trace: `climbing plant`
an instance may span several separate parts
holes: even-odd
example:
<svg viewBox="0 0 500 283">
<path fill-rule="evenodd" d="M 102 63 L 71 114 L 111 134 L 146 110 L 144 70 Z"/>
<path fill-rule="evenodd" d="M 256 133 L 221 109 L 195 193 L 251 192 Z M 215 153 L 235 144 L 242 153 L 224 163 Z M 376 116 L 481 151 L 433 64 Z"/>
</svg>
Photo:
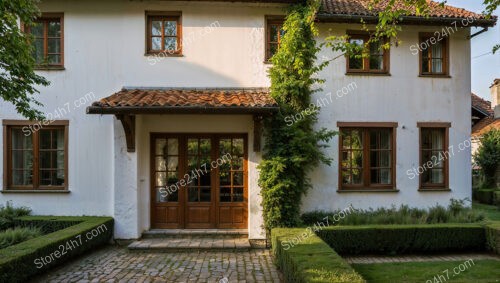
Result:
<svg viewBox="0 0 500 283">
<path fill-rule="evenodd" d="M 300 206 L 302 197 L 312 185 L 308 175 L 320 162 L 328 164 L 332 161 L 322 151 L 328 141 L 334 136 L 335 132 L 325 129 L 316 130 L 314 126 L 317 120 L 318 109 L 312 104 L 312 95 L 321 89 L 314 89 L 315 85 L 324 82 L 315 76 L 326 64 L 316 65 L 317 59 L 316 55 L 320 48 L 316 42 L 315 37 L 318 33 L 314 23 L 316 13 L 320 5 L 318 0 L 310 0 L 291 7 L 284 22 L 283 27 L 285 34 L 280 44 L 280 48 L 271 60 L 273 64 L 269 71 L 271 82 L 270 94 L 280 106 L 280 112 L 265 120 L 265 152 L 263 160 L 259 166 L 260 172 L 259 184 L 262 190 L 264 217 L 266 228 L 295 226 L 300 224 Z"/>
</svg>

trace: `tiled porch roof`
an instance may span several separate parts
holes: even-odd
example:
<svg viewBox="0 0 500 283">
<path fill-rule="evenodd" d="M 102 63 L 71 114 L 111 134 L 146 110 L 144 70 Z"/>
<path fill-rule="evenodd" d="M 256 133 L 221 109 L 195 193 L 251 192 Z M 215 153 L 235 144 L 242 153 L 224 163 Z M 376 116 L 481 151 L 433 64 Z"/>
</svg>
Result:
<svg viewBox="0 0 500 283">
<path fill-rule="evenodd" d="M 175 88 L 125 88 L 120 91 L 110 96 L 93 103 L 86 111 L 90 114 L 155 114 L 178 113 L 230 113 L 234 114 L 274 112 L 278 109 L 276 102 L 270 97 L 268 89 L 260 88 L 224 89 L 213 89 Z"/>
<path fill-rule="evenodd" d="M 317 17 L 321 20 L 327 20 L 342 22 L 347 22 L 351 21 L 359 23 L 359 18 L 362 18 L 366 21 L 374 20 L 387 4 L 388 0 L 383 0 L 370 11 L 369 6 L 370 0 L 322 0 L 321 7 Z M 491 26 L 495 25 L 496 17 L 488 19 L 484 15 L 476 13 L 461 8 L 457 8 L 449 5 L 440 6 L 437 2 L 431 1 L 430 6 L 429 17 L 427 18 L 416 16 L 416 11 L 404 16 L 402 23 L 431 24 L 450 22 L 456 21 L 457 19 L 472 18 L 475 20 L 471 23 L 467 23 L 467 26 Z M 396 2 L 395 9 L 404 8 L 403 2 Z M 460 26 L 461 22 L 457 20 L 457 25 Z"/>
</svg>

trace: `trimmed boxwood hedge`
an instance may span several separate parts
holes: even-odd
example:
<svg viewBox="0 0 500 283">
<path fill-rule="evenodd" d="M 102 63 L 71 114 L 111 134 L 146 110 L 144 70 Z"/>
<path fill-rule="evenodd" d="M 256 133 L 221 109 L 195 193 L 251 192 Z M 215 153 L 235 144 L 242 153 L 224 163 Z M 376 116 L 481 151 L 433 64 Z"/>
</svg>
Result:
<svg viewBox="0 0 500 283">
<path fill-rule="evenodd" d="M 484 251 L 486 248 L 486 234 L 484 226 L 473 224 L 434 224 L 432 225 L 382 225 L 330 227 L 317 231 L 317 235 L 321 238 L 331 247 L 340 254 L 394 254 L 417 253 L 429 253 L 467 251 Z"/>
<path fill-rule="evenodd" d="M 492 251 L 498 254 L 500 254 L 500 223 L 496 222 L 498 223 L 493 223 L 486 226 L 486 230 L 487 246 L 488 250 Z"/>
<path fill-rule="evenodd" d="M 276 263 L 283 273 L 285 282 L 295 282 L 299 283 L 306 282 L 350 282 L 354 283 L 367 282 L 358 274 L 333 250 L 323 241 L 313 233 L 309 232 L 305 229 L 295 228 L 290 229 L 284 228 L 276 228 L 271 231 L 272 243 L 272 249 Z"/>
<path fill-rule="evenodd" d="M 494 190 L 492 189 L 478 189 L 473 192 L 474 199 L 481 203 L 486 204 L 493 204 L 493 198 Z"/>
<path fill-rule="evenodd" d="M 114 221 L 112 217 L 70 217 L 48 216 L 26 216 L 16 220 L 22 226 L 27 226 L 46 227 L 47 231 L 59 227 L 68 227 L 51 233 L 0 250 L 0 282 L 22 282 L 37 274 L 42 272 L 52 267 L 65 262 L 69 259 L 85 252 L 91 249 L 109 242 L 112 237 Z M 50 263 L 46 264 L 35 263 L 36 261 L 51 255 L 53 259 Z M 100 232 L 88 240 L 86 234 L 98 228 Z M 65 255 L 54 256 L 54 252 L 66 250 Z M 78 244 L 71 244 L 73 248 L 66 248 L 69 242 L 77 240 Z M 80 245 L 77 236 L 80 235 L 82 240 Z M 61 249 L 62 245 L 66 249 Z"/>
</svg>

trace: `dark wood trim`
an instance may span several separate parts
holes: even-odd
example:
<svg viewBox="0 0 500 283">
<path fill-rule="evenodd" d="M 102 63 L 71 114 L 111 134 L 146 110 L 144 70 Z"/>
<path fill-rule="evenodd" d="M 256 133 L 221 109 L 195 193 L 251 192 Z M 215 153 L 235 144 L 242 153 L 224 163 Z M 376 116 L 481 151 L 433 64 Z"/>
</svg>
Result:
<svg viewBox="0 0 500 283">
<path fill-rule="evenodd" d="M 182 11 L 145 11 L 145 26 L 146 30 L 145 35 L 146 35 L 145 42 L 145 55 L 157 55 L 163 53 L 167 57 L 182 57 L 183 46 L 182 25 Z M 164 49 L 160 50 L 152 50 L 151 40 L 152 36 L 151 32 L 152 26 L 152 20 L 155 18 L 165 20 L 169 19 L 177 21 L 177 33 L 176 37 L 177 43 L 177 50 L 173 52 Z M 162 47 L 164 44 L 164 31 L 162 28 L 161 35 L 161 41 Z"/>
<path fill-rule="evenodd" d="M 343 122 L 339 121 L 338 123 L 337 121 L 337 127 L 343 127 L 347 128 L 352 127 L 350 128 L 363 127 L 371 127 L 390 128 L 397 128 L 398 126 L 398 122 Z"/>
<path fill-rule="evenodd" d="M 363 65 L 366 68 L 360 69 L 351 69 L 349 64 L 350 56 L 346 55 L 345 57 L 346 61 L 346 75 L 359 75 L 363 74 L 386 75 L 390 75 L 390 49 L 383 49 L 383 70 L 371 69 L 369 67 L 369 56 L 361 58 L 363 61 Z M 348 30 L 347 29 L 346 33 L 349 37 L 348 41 L 352 37 L 356 38 L 363 39 L 365 43 L 369 41 L 372 31 Z M 381 44 L 384 44 L 390 39 L 384 39 Z M 365 50 L 366 48 L 369 52 L 369 46 L 365 46 Z"/>
<path fill-rule="evenodd" d="M 0 193 L 5 194 L 28 194 L 32 193 L 39 194 L 39 193 L 44 194 L 67 194 L 71 192 L 70 190 L 66 190 L 58 189 L 60 190 L 48 189 L 37 189 L 33 190 L 15 189 L 4 190 L 6 189 L 2 190 L 1 189 Z"/>
<path fill-rule="evenodd" d="M 7 190 L 9 181 L 8 174 L 8 162 L 11 158 L 10 156 L 10 152 L 8 140 L 10 140 L 10 137 L 7 125 L 3 124 L 3 175 L 3 186 L 2 186 L 4 191 Z"/>
<path fill-rule="evenodd" d="M 428 77 L 445 78 L 449 78 L 449 62 L 450 58 L 449 53 L 449 36 L 442 36 L 441 42 L 443 46 L 443 72 L 439 73 L 427 72 L 424 73 L 422 69 L 422 55 L 420 49 L 418 53 L 419 59 L 419 77 Z M 432 33 L 426 32 L 421 32 L 418 34 L 419 38 L 419 47 L 422 43 L 431 38 L 435 38 L 436 32 Z M 430 43 L 429 41 L 428 51 L 431 52 Z M 437 33 L 441 34 L 441 31 L 437 31 Z M 429 70 L 431 70 L 431 66 L 429 66 Z"/>
<path fill-rule="evenodd" d="M 13 120 L 6 119 L 2 120 L 2 125 L 13 126 L 25 126 L 34 125 L 36 124 L 41 125 L 42 128 L 52 126 L 65 126 L 69 125 L 69 120 L 62 120 L 44 121 L 40 121 L 20 120 Z"/>
<path fill-rule="evenodd" d="M 133 115 L 125 115 L 121 114 L 123 115 L 116 115 L 116 117 L 121 123 L 123 127 L 125 133 L 127 149 L 127 152 L 135 152 L 135 116 Z"/>
<path fill-rule="evenodd" d="M 417 127 L 420 128 L 424 127 L 425 128 L 450 128 L 451 126 L 451 122 L 417 122 Z"/>
<path fill-rule="evenodd" d="M 253 140 L 254 138 L 253 144 L 253 148 L 254 152 L 260 152 L 261 150 L 261 142 L 263 123 L 263 118 L 262 116 L 254 115 L 253 119 L 254 123 L 254 135 Z"/>
<path fill-rule="evenodd" d="M 425 187 L 427 188 L 419 188 L 418 191 L 421 192 L 449 192 L 453 191 L 449 188 L 429 188 Z"/>
<path fill-rule="evenodd" d="M 401 190 L 397 189 L 379 189 L 368 188 L 364 189 L 339 189 L 335 192 L 340 193 L 397 193 Z"/>
</svg>

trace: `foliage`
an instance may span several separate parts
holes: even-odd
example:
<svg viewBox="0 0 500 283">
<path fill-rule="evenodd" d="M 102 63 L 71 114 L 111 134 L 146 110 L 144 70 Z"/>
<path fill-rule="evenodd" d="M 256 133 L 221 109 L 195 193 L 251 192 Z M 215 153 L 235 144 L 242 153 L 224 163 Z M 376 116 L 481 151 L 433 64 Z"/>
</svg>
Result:
<svg viewBox="0 0 500 283">
<path fill-rule="evenodd" d="M 480 189 L 473 191 L 473 195 L 474 199 L 481 203 L 486 204 L 493 204 L 494 202 L 493 198 L 494 194 L 495 191 L 492 189 Z"/>
<path fill-rule="evenodd" d="M 474 210 L 465 206 L 465 201 L 452 199 L 448 208 L 438 205 L 428 209 L 412 208 L 404 204 L 397 209 L 394 205 L 390 208 L 383 208 L 364 210 L 353 210 L 349 213 L 345 213 L 345 217 L 339 220 L 338 216 L 336 222 L 333 216 L 338 214 L 340 211 L 327 212 L 319 211 L 310 212 L 302 214 L 302 219 L 305 224 L 310 225 L 320 222 L 326 223 L 327 216 L 329 225 L 368 225 L 377 224 L 381 225 L 390 224 L 426 224 L 449 223 L 476 223 L 485 220 L 485 216 L 482 212 Z"/>
<path fill-rule="evenodd" d="M 496 222 L 498 223 L 493 223 L 488 225 L 485 227 L 486 231 L 487 246 L 488 250 L 495 252 L 500 255 L 500 223 Z"/>
<path fill-rule="evenodd" d="M 291 7 L 283 26 L 285 34 L 281 41 L 279 50 L 271 59 L 273 65 L 269 71 L 271 82 L 271 96 L 276 100 L 280 107 L 280 112 L 265 120 L 265 151 L 263 160 L 259 166 L 260 172 L 259 185 L 262 189 L 265 228 L 297 226 L 300 222 L 300 210 L 301 198 L 312 185 L 307 175 L 321 162 L 329 164 L 331 160 L 325 156 L 322 150 L 335 133 L 325 129 L 315 130 L 314 125 L 317 120 L 317 109 L 291 125 L 285 124 L 285 119 L 299 113 L 303 113 L 311 108 L 311 95 L 317 91 L 312 89 L 314 84 L 323 83 L 314 76 L 325 65 L 315 65 L 316 55 L 320 48 L 314 38 L 318 34 L 314 22 L 316 12 L 319 6 L 319 0 L 311 0 Z"/>
<path fill-rule="evenodd" d="M 32 37 L 22 32 L 19 27 L 18 20 L 28 25 L 32 24 L 35 17 L 39 15 L 39 11 L 37 6 L 38 0 L 11 0 L 7 1 L 0 1 L 0 67 L 2 71 L 0 74 L 0 97 L 5 101 L 12 103 L 20 114 L 31 120 L 43 119 L 43 115 L 40 111 L 33 108 L 32 104 L 40 106 L 42 105 L 32 97 L 39 91 L 34 87 L 40 85 L 45 86 L 49 84 L 47 80 L 34 72 L 35 60 L 32 54 L 34 50 L 30 42 Z"/>
<path fill-rule="evenodd" d="M 424 253 L 484 251 L 486 248 L 486 240 L 485 229 L 481 225 L 475 224 L 420 224 L 418 225 L 388 225 L 354 226 L 328 227 L 316 232 L 318 236 L 331 246 L 334 250 L 340 254 L 391 254 Z"/>
<path fill-rule="evenodd" d="M 17 227 L 12 229 L 10 228 L 0 233 L 0 249 L 2 249 L 12 245 L 37 237 L 42 235 L 41 229 L 34 228 L 36 229 L 28 228 Z"/>
<path fill-rule="evenodd" d="M 44 219 L 48 221 L 75 222 L 80 222 L 80 223 L 58 231 L 22 242 L 18 244 L 0 250 L 0 282 L 23 282 L 35 275 L 43 272 L 55 266 L 66 263 L 70 259 L 96 247 L 106 244 L 112 238 L 114 222 L 113 218 L 109 217 L 70 217 L 48 216 L 26 216 L 19 219 L 22 221 L 43 221 Z M 52 257 L 55 259 L 48 264 L 40 266 L 35 264 L 35 260 L 44 257 L 49 257 L 58 251 L 61 255 L 61 247 L 63 244 L 65 248 L 65 253 L 58 258 Z M 85 241 L 86 234 L 92 231 L 98 227 L 102 227 L 104 224 L 106 229 L 101 228 L 101 233 L 89 240 Z M 77 245 L 70 249 L 66 246 L 73 241 L 77 241 L 79 235 L 82 239 L 82 243 Z"/>
<path fill-rule="evenodd" d="M 470 259 L 459 261 L 441 261 L 419 262 L 399 262 L 366 264 L 352 264 L 353 268 L 369 282 L 377 282 L 381 283 L 390 282 L 430 282 L 434 283 L 457 282 L 497 282 L 500 277 L 500 272 L 499 263 L 497 259 L 487 260 Z M 454 267 L 456 271 L 465 270 L 458 275 L 452 272 Z"/>
<path fill-rule="evenodd" d="M 28 217 L 18 218 L 14 220 L 14 226 L 19 227 L 24 227 L 34 229 L 39 229 L 43 234 L 47 234 L 70 227 L 70 226 L 77 225 L 83 221 L 80 219 L 76 219 L 72 221 L 68 220 L 63 221 L 58 217 L 54 217 L 50 218 L 48 217 L 44 217 L 40 219 L 36 215 L 33 219 Z"/>
<path fill-rule="evenodd" d="M 318 237 L 314 234 L 307 238 L 301 241 L 296 245 L 287 249 L 283 242 L 289 242 L 298 237 L 306 231 L 303 229 L 291 229 L 279 228 L 272 230 L 272 251 L 275 257 L 275 261 L 285 277 L 285 282 L 326 282 L 351 282 L 355 283 L 366 282 L 363 278 L 352 269 L 340 256 Z"/>
<path fill-rule="evenodd" d="M 6 206 L 0 205 L 0 231 L 10 228 L 14 228 L 14 219 L 17 217 L 29 215 L 31 213 L 31 209 L 27 207 L 13 207 L 11 203 L 7 202 Z"/>
<path fill-rule="evenodd" d="M 477 151 L 474 155 L 474 160 L 481 168 L 481 172 L 485 179 L 484 187 L 491 187 L 495 186 L 495 175 L 497 170 L 500 165 L 500 129 L 492 129 L 481 136 L 480 141 L 480 145 Z"/>
</svg>

